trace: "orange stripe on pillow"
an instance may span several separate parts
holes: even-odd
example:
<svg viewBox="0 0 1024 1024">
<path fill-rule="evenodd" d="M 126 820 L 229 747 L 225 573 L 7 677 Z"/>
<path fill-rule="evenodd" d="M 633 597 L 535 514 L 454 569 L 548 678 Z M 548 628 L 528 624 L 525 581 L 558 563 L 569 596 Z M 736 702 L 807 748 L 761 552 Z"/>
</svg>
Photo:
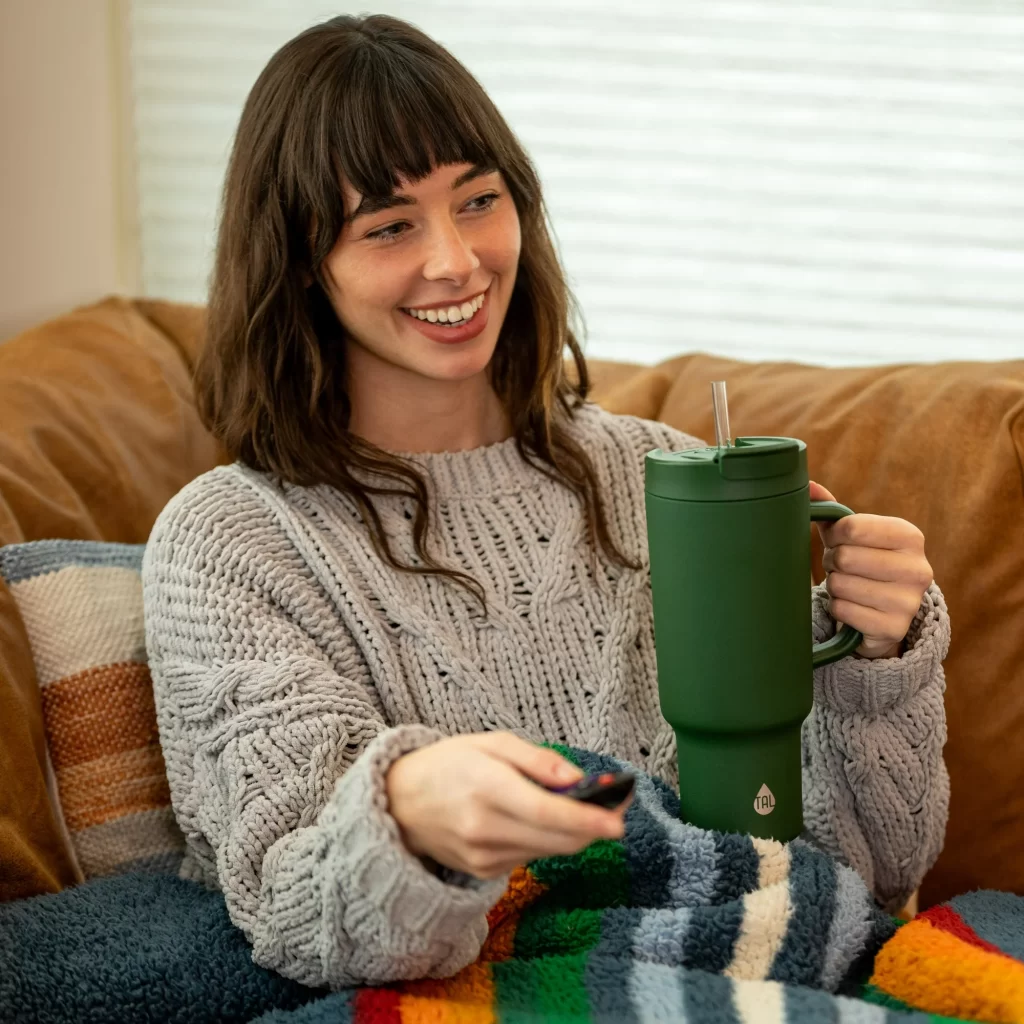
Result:
<svg viewBox="0 0 1024 1024">
<path fill-rule="evenodd" d="M 876 959 L 871 983 L 889 995 L 919 1010 L 946 1016 L 1007 1023 L 1024 1021 L 1024 965 L 1001 954 L 991 953 L 966 942 L 920 918 L 916 918 L 901 928 L 883 947 Z"/>
<path fill-rule="evenodd" d="M 427 980 L 407 983 L 399 1000 L 399 1008 L 402 1024 L 495 1024 L 494 1003 L 494 985 L 488 966 L 475 962 L 447 980 Z"/>
<path fill-rule="evenodd" d="M 41 696 L 47 734 L 48 746 L 55 770 L 159 743 L 151 679 L 148 666 L 134 661 L 85 670 L 52 683 L 42 689 Z"/>
<path fill-rule="evenodd" d="M 96 759 L 57 772 L 57 780 L 63 812 L 70 832 L 103 823 L 126 814 L 170 806 L 170 795 L 163 757 L 159 746 L 153 746 Z"/>
</svg>

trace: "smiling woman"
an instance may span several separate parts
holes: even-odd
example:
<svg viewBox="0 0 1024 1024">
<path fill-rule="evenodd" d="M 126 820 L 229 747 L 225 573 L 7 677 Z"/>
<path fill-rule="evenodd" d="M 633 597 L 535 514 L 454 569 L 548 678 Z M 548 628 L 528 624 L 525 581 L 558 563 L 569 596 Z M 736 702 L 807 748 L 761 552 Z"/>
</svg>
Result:
<svg viewBox="0 0 1024 1024">
<path fill-rule="evenodd" d="M 609 810 L 558 794 L 581 772 L 542 742 L 571 744 L 621 759 L 675 783 L 676 738 L 659 710 L 644 500 L 643 454 L 700 444 L 663 424 L 609 414 L 586 402 L 587 372 L 574 331 L 574 305 L 549 235 L 537 174 L 511 131 L 473 77 L 443 48 L 400 20 L 339 17 L 296 36 L 270 60 L 244 106 L 226 179 L 206 339 L 195 382 L 204 421 L 236 461 L 195 479 L 163 509 L 147 545 L 143 568 L 147 649 L 173 805 L 188 842 L 185 872 L 223 890 L 232 919 L 251 941 L 255 961 L 311 985 L 341 986 L 453 974 L 478 956 L 509 872 L 530 860 L 578 851 L 596 839 L 621 837 L 628 800 Z M 899 906 L 937 855 L 946 814 L 941 666 L 948 626 L 916 529 L 899 520 L 851 515 L 832 539 L 832 590 L 814 594 L 814 629 L 828 631 L 830 599 L 865 637 L 864 659 L 818 679 L 820 702 L 804 725 L 805 818 L 820 846 L 857 867 L 882 901 Z M 665 814 L 656 788 L 636 792 L 645 814 Z"/>
</svg>

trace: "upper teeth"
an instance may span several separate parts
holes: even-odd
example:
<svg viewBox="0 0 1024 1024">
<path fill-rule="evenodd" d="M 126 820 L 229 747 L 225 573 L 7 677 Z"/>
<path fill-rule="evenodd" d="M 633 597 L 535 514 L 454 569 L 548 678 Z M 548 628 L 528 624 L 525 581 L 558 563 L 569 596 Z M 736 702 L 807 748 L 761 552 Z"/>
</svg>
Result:
<svg viewBox="0 0 1024 1024">
<path fill-rule="evenodd" d="M 470 319 L 473 315 L 482 305 L 484 301 L 484 293 L 471 300 L 468 300 L 460 305 L 452 305 L 446 308 L 436 308 L 424 309 L 406 308 L 405 312 L 422 320 L 433 322 L 450 323 Z"/>
</svg>

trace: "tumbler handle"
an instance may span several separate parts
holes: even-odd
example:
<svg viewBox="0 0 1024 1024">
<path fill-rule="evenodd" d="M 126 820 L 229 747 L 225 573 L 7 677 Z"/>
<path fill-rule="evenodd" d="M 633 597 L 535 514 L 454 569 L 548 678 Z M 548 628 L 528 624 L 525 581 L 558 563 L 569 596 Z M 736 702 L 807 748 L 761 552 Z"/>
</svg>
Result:
<svg viewBox="0 0 1024 1024">
<path fill-rule="evenodd" d="M 812 646 L 812 667 L 816 668 L 836 661 L 853 653 L 863 640 L 862 633 L 845 624 L 838 633 L 828 640 Z M 810 501 L 810 522 L 833 522 L 853 514 L 852 510 L 838 502 L 830 501 Z"/>
</svg>

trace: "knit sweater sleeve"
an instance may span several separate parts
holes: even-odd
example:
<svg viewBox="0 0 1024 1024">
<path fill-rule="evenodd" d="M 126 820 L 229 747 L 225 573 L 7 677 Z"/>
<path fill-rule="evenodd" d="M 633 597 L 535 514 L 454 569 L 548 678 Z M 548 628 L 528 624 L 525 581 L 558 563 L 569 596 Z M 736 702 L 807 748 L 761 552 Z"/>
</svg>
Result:
<svg viewBox="0 0 1024 1024">
<path fill-rule="evenodd" d="M 805 825 L 817 844 L 856 869 L 885 908 L 896 911 L 916 889 L 942 849 L 948 815 L 949 781 L 942 754 L 946 738 L 943 660 L 948 650 L 950 631 L 948 612 L 940 589 L 933 583 L 925 594 L 907 635 L 903 656 L 885 659 L 846 658 L 814 671 L 814 708 L 803 728 L 804 764 L 803 772 Z M 834 634 L 835 624 L 826 611 L 828 593 L 820 585 L 812 590 L 812 633 L 816 643 Z"/>
<path fill-rule="evenodd" d="M 385 774 L 398 756 L 439 739 L 441 733 L 416 723 L 389 727 L 354 638 L 340 639 L 336 615 L 286 532 L 270 511 L 226 470 L 217 470 L 188 486 L 160 515 L 146 549 L 143 566 L 146 635 L 160 731 L 174 808 L 200 873 L 223 889 L 230 917 L 252 943 L 254 962 L 309 985 L 330 987 L 449 975 L 474 960 L 487 933 L 486 913 L 503 892 L 504 883 L 435 875 L 406 850 L 387 807 Z"/>
</svg>

